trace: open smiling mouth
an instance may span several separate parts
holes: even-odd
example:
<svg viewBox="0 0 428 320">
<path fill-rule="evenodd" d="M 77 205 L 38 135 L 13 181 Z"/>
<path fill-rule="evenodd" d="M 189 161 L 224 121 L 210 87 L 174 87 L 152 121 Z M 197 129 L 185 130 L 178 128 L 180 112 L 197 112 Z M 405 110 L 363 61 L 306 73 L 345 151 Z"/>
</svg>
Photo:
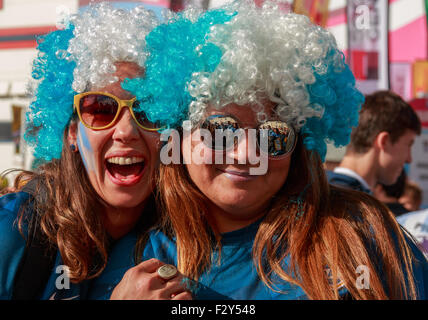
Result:
<svg viewBox="0 0 428 320">
<path fill-rule="evenodd" d="M 106 160 L 106 165 L 107 171 L 111 180 L 116 184 L 121 185 L 133 185 L 139 182 L 143 174 L 145 167 L 145 162 L 144 158 L 140 157 L 111 157 Z"/>
</svg>

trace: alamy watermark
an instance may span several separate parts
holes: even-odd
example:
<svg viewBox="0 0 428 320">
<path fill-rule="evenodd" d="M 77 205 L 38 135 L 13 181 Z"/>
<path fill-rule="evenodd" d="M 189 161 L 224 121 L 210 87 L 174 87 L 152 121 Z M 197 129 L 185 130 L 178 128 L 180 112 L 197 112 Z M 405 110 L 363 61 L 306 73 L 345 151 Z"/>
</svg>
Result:
<svg viewBox="0 0 428 320">
<path fill-rule="evenodd" d="M 356 276 L 355 283 L 355 287 L 359 290 L 370 289 L 370 269 L 365 265 L 359 265 L 355 270 Z M 333 285 L 333 276 L 332 271 L 328 266 L 325 270 L 327 274 L 327 276 L 332 285 Z M 340 279 L 340 275 L 339 274 L 337 281 L 335 285 L 336 285 L 338 289 L 345 287 L 345 283 Z"/>
<path fill-rule="evenodd" d="M 356 272 L 358 275 L 357 279 L 355 284 L 357 289 L 361 290 L 362 289 L 370 289 L 370 272 L 369 268 L 365 265 L 360 265 L 356 268 Z"/>
<path fill-rule="evenodd" d="M 371 24 L 370 17 L 370 8 L 366 5 L 360 5 L 356 7 L 356 11 L 355 26 L 358 30 L 366 30 L 370 29 Z"/>
<path fill-rule="evenodd" d="M 64 265 L 58 265 L 55 271 L 55 272 L 60 275 L 56 278 L 55 285 L 55 286 L 58 290 L 69 289 L 70 289 L 70 274 L 68 266 Z"/>
</svg>

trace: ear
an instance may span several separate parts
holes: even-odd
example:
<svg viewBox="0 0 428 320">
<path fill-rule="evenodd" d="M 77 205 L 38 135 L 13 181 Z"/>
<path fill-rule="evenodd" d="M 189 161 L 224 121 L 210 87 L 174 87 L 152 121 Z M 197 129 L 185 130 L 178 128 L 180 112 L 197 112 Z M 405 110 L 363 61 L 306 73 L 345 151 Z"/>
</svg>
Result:
<svg viewBox="0 0 428 320">
<path fill-rule="evenodd" d="M 390 139 L 390 135 L 388 132 L 382 131 L 376 137 L 374 143 L 374 147 L 378 149 L 378 150 L 382 150 L 382 151 L 389 146 L 391 142 Z"/>
<path fill-rule="evenodd" d="M 72 120 L 69 125 L 67 139 L 69 147 L 70 147 L 73 145 L 74 145 L 76 150 L 77 150 L 77 137 L 78 125 L 77 121 L 74 121 Z"/>
</svg>

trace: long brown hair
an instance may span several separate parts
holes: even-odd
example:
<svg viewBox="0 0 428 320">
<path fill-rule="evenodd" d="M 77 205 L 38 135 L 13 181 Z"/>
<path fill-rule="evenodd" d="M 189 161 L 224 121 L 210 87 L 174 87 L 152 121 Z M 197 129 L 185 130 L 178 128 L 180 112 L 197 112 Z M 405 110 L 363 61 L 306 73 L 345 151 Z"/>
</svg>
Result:
<svg viewBox="0 0 428 320">
<path fill-rule="evenodd" d="M 63 147 L 60 159 L 55 159 L 50 162 L 40 165 L 35 172 L 25 171 L 18 175 L 15 181 L 15 187 L 20 188 L 30 180 L 35 179 L 36 183 L 35 191 L 33 195 L 35 202 L 33 212 L 39 215 L 41 231 L 47 236 L 47 246 L 57 246 L 62 258 L 62 263 L 68 267 L 70 280 L 76 283 L 96 277 L 101 273 L 107 264 L 109 239 L 101 218 L 100 210 L 104 205 L 92 187 L 83 164 L 80 154 L 72 151 L 68 148 L 67 137 L 68 128 L 65 129 L 63 140 Z M 146 210 L 147 214 L 137 224 L 140 236 L 137 242 L 135 252 L 135 262 L 137 262 L 138 253 L 147 237 L 145 231 L 153 224 L 156 215 L 154 211 Z M 18 216 L 18 227 L 23 234 L 23 227 L 30 217 L 24 216 L 25 206 Z"/>
<path fill-rule="evenodd" d="M 272 199 L 271 208 L 261 223 L 254 241 L 252 254 L 257 271 L 263 282 L 274 290 L 274 284 L 271 279 L 271 272 L 275 273 L 285 280 L 300 286 L 311 299 L 339 299 L 339 282 L 343 283 L 354 299 L 389 299 L 416 298 L 416 291 L 412 271 L 412 255 L 401 230 L 393 216 L 382 204 L 372 197 L 362 193 L 330 186 L 327 181 L 319 155 L 304 148 L 300 138 L 294 152 L 287 180 L 279 192 Z M 213 241 L 212 233 L 219 240 L 222 236 L 210 228 L 205 204 L 206 198 L 191 181 L 184 165 L 165 165 L 161 164 L 158 185 L 161 202 L 166 215 L 163 221 L 163 227 L 167 232 L 176 236 L 177 246 L 177 259 L 179 271 L 191 278 L 197 278 L 210 267 L 212 250 L 220 245 L 219 241 Z M 359 266 L 366 266 L 370 272 L 370 290 L 358 289 L 356 283 L 358 275 L 356 271 Z M 283 259 L 290 255 L 290 263 L 287 270 L 283 269 Z"/>
</svg>

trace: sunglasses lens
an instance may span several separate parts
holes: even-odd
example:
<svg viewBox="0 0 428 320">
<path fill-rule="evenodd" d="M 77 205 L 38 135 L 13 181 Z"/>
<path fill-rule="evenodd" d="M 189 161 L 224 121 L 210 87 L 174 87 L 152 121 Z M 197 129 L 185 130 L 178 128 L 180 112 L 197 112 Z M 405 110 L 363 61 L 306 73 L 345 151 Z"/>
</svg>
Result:
<svg viewBox="0 0 428 320">
<path fill-rule="evenodd" d="M 159 123 L 155 122 L 155 123 L 148 120 L 148 119 L 145 112 L 141 110 L 140 106 L 138 101 L 135 101 L 133 105 L 133 111 L 136 119 L 140 126 L 147 129 L 157 129 L 161 127 Z"/>
<path fill-rule="evenodd" d="M 94 128 L 101 128 L 107 126 L 114 120 L 119 106 L 117 102 L 112 98 L 108 96 L 100 94 L 90 94 L 81 98 L 79 104 L 79 111 L 81 115 L 82 121 L 87 125 Z"/>
<path fill-rule="evenodd" d="M 236 120 L 229 116 L 215 115 L 207 118 L 202 125 L 201 128 L 209 131 L 212 137 L 210 146 L 208 145 L 211 149 L 216 150 L 222 151 L 227 150 L 231 148 L 236 144 L 238 140 L 239 132 L 235 132 L 240 128 Z"/>
<path fill-rule="evenodd" d="M 258 143 L 262 151 L 266 152 L 270 156 L 279 156 L 287 154 L 293 150 L 295 143 L 296 137 L 294 129 L 286 123 L 282 121 L 268 121 L 259 126 L 258 135 Z"/>
</svg>

